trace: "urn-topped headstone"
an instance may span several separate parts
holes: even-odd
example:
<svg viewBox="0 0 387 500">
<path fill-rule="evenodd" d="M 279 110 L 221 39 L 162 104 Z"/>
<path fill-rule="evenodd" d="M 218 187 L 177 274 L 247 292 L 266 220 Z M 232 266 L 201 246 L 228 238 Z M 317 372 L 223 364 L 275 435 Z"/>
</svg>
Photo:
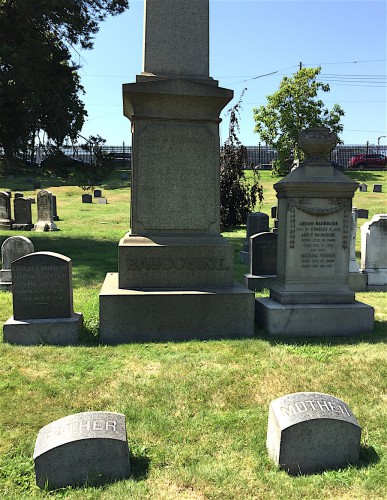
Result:
<svg viewBox="0 0 387 500">
<path fill-rule="evenodd" d="M 27 238 L 23 236 L 12 236 L 4 241 L 1 247 L 1 252 L 2 268 L 0 271 L 0 290 L 12 290 L 12 277 L 11 266 L 12 262 L 20 258 L 21 257 L 34 252 L 34 247 L 32 242 Z"/>
<path fill-rule="evenodd" d="M 99 485 L 118 480 L 128 478 L 130 473 L 130 464 L 125 422 L 125 416 L 119 413 L 97 411 L 93 412 L 85 412 L 67 416 L 53 422 L 40 429 L 36 442 L 33 456 L 35 467 L 36 483 L 42 489 L 46 488 L 50 490 L 71 486 L 92 485 Z"/>
<path fill-rule="evenodd" d="M 286 395 L 270 402 L 267 435 L 267 447 L 269 455 L 276 464 L 289 473 L 293 475 L 316 473 L 331 469 L 343 468 L 351 464 L 356 464 L 359 459 L 361 428 L 356 418 L 346 403 L 339 399 L 330 395 L 314 392 L 302 392 Z"/>
<path fill-rule="evenodd" d="M 352 199 L 358 184 L 334 168 L 329 159 L 329 153 L 335 145 L 335 134 L 325 127 L 315 127 L 301 131 L 299 144 L 306 154 L 306 159 L 298 168 L 274 185 L 277 192 L 279 225 L 278 238 L 277 278 L 270 290 L 270 298 L 256 299 L 256 320 L 271 334 L 312 336 L 319 335 L 348 335 L 373 331 L 374 308 L 355 300 L 354 292 L 348 286 Z"/>
<path fill-rule="evenodd" d="M 28 345 L 45 343 L 59 345 L 69 345 L 77 343 L 83 318 L 82 314 L 73 312 L 72 268 L 71 259 L 63 255 L 51 252 L 35 252 L 15 260 L 11 266 L 13 284 L 12 288 L 13 296 L 13 315 L 4 325 L 4 341 L 11 343 Z"/>
<path fill-rule="evenodd" d="M 220 112 L 233 96 L 233 91 L 218 87 L 218 82 L 209 77 L 209 0 L 146 0 L 143 69 L 135 83 L 123 85 L 124 114 L 132 121 L 132 170 L 131 229 L 119 242 L 118 273 L 108 273 L 100 294 L 100 326 L 101 340 L 106 343 L 174 339 L 252 337 L 254 330 L 254 294 L 233 281 L 233 249 L 220 234 L 219 123 Z"/>
</svg>

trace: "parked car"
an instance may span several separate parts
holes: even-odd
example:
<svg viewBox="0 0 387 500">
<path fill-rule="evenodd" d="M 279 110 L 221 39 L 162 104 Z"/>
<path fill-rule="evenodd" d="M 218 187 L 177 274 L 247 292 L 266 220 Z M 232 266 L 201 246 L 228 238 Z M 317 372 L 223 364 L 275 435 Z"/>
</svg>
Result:
<svg viewBox="0 0 387 500">
<path fill-rule="evenodd" d="M 348 168 L 365 168 L 370 167 L 383 168 L 387 167 L 387 157 L 379 154 L 360 154 L 362 155 L 357 155 L 349 159 Z"/>
</svg>

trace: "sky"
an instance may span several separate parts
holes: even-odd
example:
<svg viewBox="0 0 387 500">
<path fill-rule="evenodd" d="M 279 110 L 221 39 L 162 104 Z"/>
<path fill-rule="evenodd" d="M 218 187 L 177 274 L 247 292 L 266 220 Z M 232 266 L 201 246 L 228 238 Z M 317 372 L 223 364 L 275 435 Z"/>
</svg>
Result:
<svg viewBox="0 0 387 500">
<path fill-rule="evenodd" d="M 246 146 L 258 145 L 260 138 L 254 130 L 253 108 L 267 104 L 266 96 L 276 92 L 284 76 L 290 77 L 301 67 L 322 67 L 318 80 L 330 85 L 330 92 L 320 95 L 329 110 L 337 102 L 346 114 L 342 120 L 344 130 L 340 137 L 347 144 L 387 144 L 387 2 L 383 0 L 210 0 L 210 76 L 219 80 L 219 86 L 234 90 L 234 99 L 221 113 L 222 122 L 220 128 L 222 143 L 228 136 L 228 109 L 236 103 L 245 87 L 240 120 L 240 140 Z M 83 66 L 79 72 L 86 93 L 81 97 L 89 114 L 81 133 L 85 137 L 98 134 L 106 139 L 108 145 L 131 145 L 130 121 L 122 114 L 122 84 L 135 82 L 136 75 L 142 72 L 142 56 L 144 0 L 129 0 L 130 8 L 120 16 L 108 18 L 100 27 L 92 50 L 76 52 L 74 59 Z"/>
</svg>

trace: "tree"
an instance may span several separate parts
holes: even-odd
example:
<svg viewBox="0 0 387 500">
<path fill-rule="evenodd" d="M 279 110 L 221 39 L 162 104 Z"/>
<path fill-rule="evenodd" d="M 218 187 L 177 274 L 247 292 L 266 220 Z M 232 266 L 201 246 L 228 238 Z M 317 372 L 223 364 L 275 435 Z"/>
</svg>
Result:
<svg viewBox="0 0 387 500">
<path fill-rule="evenodd" d="M 221 225 L 223 229 L 246 223 L 248 214 L 254 210 L 257 200 L 262 203 L 263 197 L 263 187 L 258 184 L 259 178 L 259 174 L 257 170 L 252 170 L 252 183 L 247 180 L 244 170 L 248 164 L 247 151 L 246 147 L 242 145 L 238 137 L 239 127 L 239 121 L 242 99 L 245 91 L 244 89 L 238 102 L 231 108 L 227 111 L 230 117 L 229 124 L 229 136 L 221 148 L 220 155 L 220 191 L 221 213 Z"/>
<path fill-rule="evenodd" d="M 82 127 L 86 114 L 84 106 L 78 95 L 83 91 L 77 72 L 79 67 L 71 62 L 71 48 L 79 46 L 85 49 L 92 48 L 93 37 L 98 31 L 99 23 L 109 15 L 115 15 L 124 11 L 128 6 L 128 0 L 0 0 L 0 143 L 4 149 L 8 173 L 14 168 L 14 159 L 18 150 L 29 141 L 33 141 L 36 134 L 41 130 L 59 146 L 66 136 L 73 140 Z"/>
<path fill-rule="evenodd" d="M 338 104 L 334 105 L 331 111 L 326 108 L 322 100 L 318 98 L 318 92 L 330 92 L 330 86 L 317 81 L 317 76 L 321 73 L 321 68 L 302 68 L 290 78 L 284 77 L 277 92 L 267 97 L 268 102 L 266 106 L 262 106 L 253 110 L 255 122 L 255 132 L 259 133 L 261 140 L 265 142 L 271 147 L 277 150 L 278 158 L 273 169 L 282 174 L 286 173 L 285 165 L 295 159 L 303 159 L 302 153 L 297 147 L 298 134 L 303 129 L 314 126 L 326 126 L 338 134 L 343 131 L 343 126 L 340 122 L 344 112 Z"/>
</svg>

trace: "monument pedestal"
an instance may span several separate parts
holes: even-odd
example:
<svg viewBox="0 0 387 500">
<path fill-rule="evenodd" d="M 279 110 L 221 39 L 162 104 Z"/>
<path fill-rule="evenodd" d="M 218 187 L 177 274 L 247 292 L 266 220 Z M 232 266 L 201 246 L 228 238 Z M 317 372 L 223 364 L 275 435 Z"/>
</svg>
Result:
<svg viewBox="0 0 387 500">
<path fill-rule="evenodd" d="M 118 273 L 108 273 L 100 293 L 100 334 L 101 342 L 109 344 L 176 340 L 237 338 L 252 337 L 254 332 L 254 295 L 242 285 L 236 284 L 231 287 L 213 287 L 194 290 L 168 289 L 143 290 L 135 289 L 123 289 L 118 287 Z"/>
<path fill-rule="evenodd" d="M 281 304 L 270 298 L 255 299 L 255 306 L 256 322 L 271 335 L 301 336 L 305 337 L 322 336 L 347 336 L 373 332 L 374 310 L 371 306 L 356 301 L 348 304 Z"/>
<path fill-rule="evenodd" d="M 21 345 L 41 345 L 41 344 L 65 346 L 78 344 L 78 337 L 82 327 L 83 321 L 83 314 L 74 312 L 70 318 L 59 318 L 20 320 L 15 320 L 13 316 L 4 323 L 3 332 L 4 342 Z"/>
</svg>

